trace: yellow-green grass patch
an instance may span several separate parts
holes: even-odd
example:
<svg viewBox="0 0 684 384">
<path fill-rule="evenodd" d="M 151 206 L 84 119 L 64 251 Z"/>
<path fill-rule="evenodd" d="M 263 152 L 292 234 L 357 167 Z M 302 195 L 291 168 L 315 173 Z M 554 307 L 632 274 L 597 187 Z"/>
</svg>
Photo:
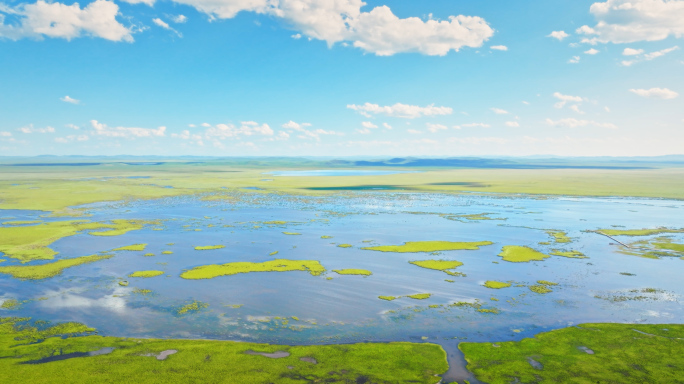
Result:
<svg viewBox="0 0 684 384">
<path fill-rule="evenodd" d="M 61 260 L 39 265 L 32 265 L 10 266 L 0 267 L 0 274 L 8 274 L 18 279 L 37 280 L 53 277 L 62 273 L 64 269 L 113 257 L 113 255 L 92 255 L 90 256 L 86 256 Z"/>
<path fill-rule="evenodd" d="M 141 243 L 143 244 L 136 244 L 117 248 L 112 250 L 113 251 L 144 251 L 147 245 L 148 244 Z"/>
<path fill-rule="evenodd" d="M 581 252 L 572 250 L 570 251 L 564 251 L 555 249 L 554 248 L 550 254 L 550 255 L 563 257 L 572 258 L 589 258 L 586 256 Z"/>
<path fill-rule="evenodd" d="M 301 233 L 293 232 L 282 232 L 283 234 L 288 235 L 301 235 Z"/>
<path fill-rule="evenodd" d="M 419 241 L 417 242 L 406 242 L 402 245 L 393 245 L 369 247 L 364 247 L 360 249 L 387 252 L 412 253 L 418 252 L 431 252 L 457 250 L 476 250 L 483 246 L 494 244 L 490 241 L 470 242 L 431 241 Z"/>
<path fill-rule="evenodd" d="M 458 267 L 463 265 L 463 263 L 458 261 L 452 260 L 424 260 L 420 261 L 409 261 L 409 263 L 423 268 L 436 270 L 441 271 L 454 276 L 458 276 L 462 275 L 461 273 L 448 271 L 451 269 L 454 269 Z"/>
<path fill-rule="evenodd" d="M 350 244 L 339 244 L 336 246 L 343 248 L 350 248 L 353 246 Z"/>
<path fill-rule="evenodd" d="M 629 230 L 607 229 L 601 229 L 597 231 L 606 235 L 613 236 L 647 236 L 666 233 L 684 233 L 684 228 L 680 229 L 658 228 L 653 229 L 635 229 Z"/>
<path fill-rule="evenodd" d="M 299 260 L 277 259 L 275 260 L 258 263 L 248 262 L 238 262 L 200 266 L 196 267 L 181 274 L 180 277 L 187 279 L 209 279 L 221 276 L 235 275 L 240 273 L 265 272 L 307 271 L 315 277 L 325 272 L 325 268 L 321 265 L 319 261 L 311 260 Z"/>
<path fill-rule="evenodd" d="M 413 299 L 422 300 L 430 298 L 432 294 L 430 293 L 420 293 L 418 294 L 406 295 L 405 297 L 411 298 Z"/>
<path fill-rule="evenodd" d="M 511 245 L 502 247 L 502 252 L 497 255 L 502 257 L 504 261 L 515 262 L 519 262 L 540 261 L 550 257 L 550 256 L 543 253 L 537 251 L 529 247 L 521 246 L 514 246 Z"/>
<path fill-rule="evenodd" d="M 372 272 L 367 270 L 361 269 L 338 269 L 332 271 L 334 272 L 341 275 L 362 275 L 367 276 L 372 275 Z"/>
<path fill-rule="evenodd" d="M 142 271 L 137 271 L 132 273 L 127 276 L 130 277 L 134 277 L 149 278 L 159 276 L 164 274 L 164 272 L 163 271 L 153 270 L 146 270 Z"/>
<path fill-rule="evenodd" d="M 552 292 L 552 290 L 546 285 L 538 284 L 540 285 L 532 285 L 528 287 L 530 290 L 536 293 L 543 294 Z"/>
<path fill-rule="evenodd" d="M 42 223 L 42 221 L 40 220 L 25 220 L 23 221 L 10 221 L 2 222 L 3 225 L 9 225 L 13 226 L 20 225 L 29 225 Z"/>
<path fill-rule="evenodd" d="M 555 243 L 567 243 L 571 242 L 571 238 L 567 236 L 567 232 L 553 230 L 549 230 L 545 232 L 554 238 Z"/>
<path fill-rule="evenodd" d="M 509 287 L 513 284 L 507 282 L 493 281 L 485 281 L 484 286 L 488 288 L 495 289 L 500 289 Z"/>
<path fill-rule="evenodd" d="M 397 299 L 401 297 L 402 296 L 378 296 L 378 298 L 384 300 L 388 301 L 392 301 Z"/>
<path fill-rule="evenodd" d="M 213 250 L 225 248 L 225 245 L 211 245 L 209 246 L 197 246 L 193 249 L 198 250 Z"/>
<path fill-rule="evenodd" d="M 206 303 L 199 301 L 195 300 L 192 302 L 184 305 L 177 309 L 176 312 L 178 315 L 182 315 L 186 314 L 199 312 L 200 310 L 208 307 L 209 305 Z"/>
</svg>

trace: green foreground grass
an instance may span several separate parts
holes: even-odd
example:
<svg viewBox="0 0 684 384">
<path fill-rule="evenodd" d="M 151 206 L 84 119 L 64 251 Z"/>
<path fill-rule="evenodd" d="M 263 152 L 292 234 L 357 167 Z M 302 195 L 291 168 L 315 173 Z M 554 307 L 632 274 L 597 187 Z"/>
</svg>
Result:
<svg viewBox="0 0 684 384">
<path fill-rule="evenodd" d="M 637 324 L 581 324 L 576 327 L 571 327 L 544 333 L 516 342 L 476 343 L 463 342 L 459 346 L 468 363 L 467 367 L 478 379 L 490 384 L 519 383 L 589 383 L 613 384 L 636 383 L 684 383 L 684 324 L 653 325 Z"/>
<path fill-rule="evenodd" d="M 424 343 L 368 343 L 339 345 L 291 346 L 204 340 L 170 340 L 103 337 L 91 334 L 96 330 L 77 323 L 67 323 L 39 330 L 25 319 L 13 318 L 0 318 L 0 383 L 52 383 L 59 377 L 71 383 L 295 383 L 322 383 L 327 382 L 350 383 L 437 383 L 448 367 L 445 352 L 439 345 Z M 105 347 L 115 348 L 107 355 L 74 358 L 40 364 L 21 364 L 60 354 L 95 351 Z M 283 350 L 291 355 L 276 359 L 244 353 L 250 351 L 270 353 Z M 154 357 L 167 350 L 178 351 L 161 362 Z M 307 361 L 301 358 L 314 358 L 317 364 Z"/>
<path fill-rule="evenodd" d="M 0 274 L 9 274 L 15 278 L 27 280 L 38 280 L 53 277 L 61 274 L 64 269 L 73 267 L 106 259 L 113 257 L 113 255 L 93 255 L 87 256 L 60 260 L 39 265 L 24 265 L 0 267 Z"/>
</svg>

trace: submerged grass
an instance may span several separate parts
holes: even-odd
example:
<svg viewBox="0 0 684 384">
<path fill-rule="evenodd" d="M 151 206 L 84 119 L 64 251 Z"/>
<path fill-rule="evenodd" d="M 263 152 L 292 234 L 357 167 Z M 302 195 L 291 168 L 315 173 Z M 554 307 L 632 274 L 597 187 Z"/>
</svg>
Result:
<svg viewBox="0 0 684 384">
<path fill-rule="evenodd" d="M 550 257 L 550 256 L 537 251 L 531 248 L 523 246 L 504 246 L 498 256 L 502 257 L 504 261 L 515 262 L 519 262 L 540 261 Z"/>
<path fill-rule="evenodd" d="M 208 265 L 196 267 L 188 271 L 182 273 L 180 277 L 186 279 L 209 279 L 221 276 L 233 275 L 241 273 L 262 272 L 307 271 L 313 275 L 317 276 L 325 272 L 325 268 L 321 265 L 319 261 L 311 260 L 299 260 L 277 259 L 275 260 L 258 263 L 246 262 L 232 262 L 234 263 Z"/>
<path fill-rule="evenodd" d="M 418 242 L 407 242 L 402 245 L 390 245 L 386 246 L 364 247 L 360 249 L 387 252 L 412 253 L 418 252 L 431 252 L 455 250 L 476 250 L 483 246 L 494 244 L 490 241 L 470 242 L 460 242 L 438 241 L 420 241 Z"/>
<path fill-rule="evenodd" d="M 477 343 L 466 342 L 459 344 L 459 348 L 465 355 L 468 370 L 474 373 L 477 379 L 492 384 L 515 382 L 524 383 L 659 383 L 666 384 L 680 382 L 684 372 L 684 324 L 581 324 L 576 326 L 543 333 L 517 342 Z"/>
<path fill-rule="evenodd" d="M 61 274 L 64 269 L 113 257 L 113 255 L 92 255 L 90 256 L 86 256 L 68 259 L 64 259 L 53 262 L 40 265 L 32 265 L 10 266 L 0 267 L 0 274 L 8 274 L 18 279 L 36 280 L 43 279 L 55 276 Z"/>
<path fill-rule="evenodd" d="M 444 373 L 448 368 L 445 351 L 438 345 L 427 343 L 367 343 L 335 345 L 289 346 L 209 340 L 142 339 L 92 336 L 61 338 L 56 336 L 92 334 L 95 330 L 78 323 L 62 324 L 42 330 L 28 323 L 28 319 L 0 318 L 0 382 L 49 383 L 58 377 L 67 378 L 70 383 L 87 384 L 98 382 L 125 383 L 273 383 L 292 384 L 304 382 L 379 383 L 414 383 L 435 384 L 441 380 L 436 375 Z M 21 364 L 51 356 L 58 350 L 63 354 L 98 350 L 104 346 L 115 348 L 107 355 L 67 359 L 43 364 Z M 290 353 L 288 357 L 274 359 L 262 356 L 246 354 L 248 350 L 269 353 L 284 351 Z M 178 350 L 162 362 L 150 356 L 166 350 Z M 316 360 L 316 365 L 300 359 L 305 357 Z M 42 342 L 30 344 L 33 340 Z"/>
</svg>

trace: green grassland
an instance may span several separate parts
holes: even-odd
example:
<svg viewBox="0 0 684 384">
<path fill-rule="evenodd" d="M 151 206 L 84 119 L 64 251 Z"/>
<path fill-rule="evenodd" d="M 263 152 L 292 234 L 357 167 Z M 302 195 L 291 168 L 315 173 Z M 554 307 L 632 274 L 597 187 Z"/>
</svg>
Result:
<svg viewBox="0 0 684 384">
<path fill-rule="evenodd" d="M 30 166 L 14 167 L 0 164 L 0 209 L 29 209 L 51 211 L 58 215 L 78 215 L 79 212 L 67 208 L 89 203 L 138 199 L 147 199 L 204 193 L 215 193 L 214 199 L 231 199 L 221 193 L 223 187 L 238 188 L 257 186 L 262 189 L 248 191 L 255 194 L 277 192 L 318 195 L 348 190 L 357 190 L 370 183 L 393 190 L 458 193 L 463 191 L 588 196 L 624 196 L 655 197 L 684 199 L 684 168 L 622 169 L 527 169 L 425 168 L 393 167 L 392 170 L 419 170 L 421 173 L 364 176 L 312 177 L 294 177 L 278 176 L 267 182 L 263 181 L 263 172 L 274 169 L 283 170 L 298 170 L 317 169 L 305 166 L 279 165 L 279 161 L 234 164 L 208 161 L 204 163 L 190 164 L 171 162 L 160 165 L 140 165 L 132 166 L 114 162 L 96 166 L 81 167 L 65 166 Z M 144 179 L 130 179 L 136 176 L 150 176 Z"/>
<path fill-rule="evenodd" d="M 596 383 L 607 384 L 630 383 L 683 383 L 684 372 L 684 325 L 675 324 L 659 325 L 631 324 L 582 324 L 576 326 L 539 334 L 532 338 L 527 338 L 517 342 L 475 343 L 463 342 L 459 346 L 468 363 L 467 367 L 478 379 L 490 384 L 519 383 Z"/>
<path fill-rule="evenodd" d="M 550 256 L 537 251 L 531 248 L 522 246 L 504 246 L 499 254 L 505 261 L 514 262 L 519 262 L 540 261 L 550 257 Z"/>
<path fill-rule="evenodd" d="M 56 378 L 67 378 L 70 383 L 271 383 L 333 382 L 346 383 L 434 383 L 441 381 L 437 374 L 443 374 L 448 368 L 445 351 L 438 345 L 426 343 L 367 343 L 340 345 L 292 346 L 205 340 L 171 340 L 104 337 L 94 335 L 95 330 L 79 323 L 67 323 L 41 329 L 24 319 L 14 318 L 0 318 L 0 383 L 54 383 Z M 96 351 L 106 347 L 115 348 L 111 353 L 97 356 L 72 358 L 40 364 L 24 364 L 59 354 Z M 271 358 L 245 353 L 249 351 L 269 353 L 280 351 L 290 353 L 286 358 Z M 154 357 L 168 350 L 178 351 L 161 361 Z"/>
</svg>

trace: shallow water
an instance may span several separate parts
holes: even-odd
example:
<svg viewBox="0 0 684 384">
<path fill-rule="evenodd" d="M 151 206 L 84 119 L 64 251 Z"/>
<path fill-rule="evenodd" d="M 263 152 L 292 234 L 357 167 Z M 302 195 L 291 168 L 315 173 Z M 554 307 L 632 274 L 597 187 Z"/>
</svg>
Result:
<svg viewBox="0 0 684 384">
<path fill-rule="evenodd" d="M 462 341 L 514 341 L 547 330 L 585 322 L 636 322 L 657 323 L 680 322 L 684 315 L 680 302 L 684 289 L 679 282 L 684 261 L 677 258 L 647 259 L 618 253 L 620 247 L 604 235 L 584 231 L 621 226 L 628 228 L 684 227 L 683 202 L 670 200 L 509 196 L 490 194 L 449 195 L 409 193 L 351 193 L 329 197 L 299 197 L 227 191 L 232 200 L 206 202 L 195 196 L 125 203 L 99 203 L 86 206 L 92 220 L 127 219 L 161 219 L 164 223 L 112 237 L 81 234 L 54 242 L 57 258 L 84 256 L 136 243 L 149 243 L 146 251 L 118 251 L 113 258 L 67 269 L 61 276 L 37 281 L 22 281 L 0 274 L 0 300 L 11 298 L 25 302 L 16 310 L 0 310 L 0 316 L 27 316 L 54 321 L 80 321 L 98 329 L 100 334 L 137 337 L 211 338 L 293 344 L 340 343 L 364 341 L 407 341 L 440 343 L 447 349 L 452 367 L 449 379 L 463 378 L 462 358 L 455 346 Z M 240 261 L 261 262 L 276 259 L 318 260 L 329 272 L 317 277 L 305 272 L 262 272 L 219 277 L 208 280 L 185 280 L 179 277 L 183 270 L 202 265 Z M 433 255 L 425 253 L 387 253 L 365 250 L 360 247 L 430 240 L 495 242 L 478 250 L 446 251 Z M 556 257 L 529 263 L 507 263 L 497 255 L 505 245 L 524 245 L 549 254 L 553 249 L 581 251 L 588 259 Z M 409 264 L 411 260 L 454 259 L 465 264 L 455 270 L 468 276 L 459 277 Z M 40 211 L 0 211 L 0 216 L 20 220 L 40 219 Z M 527 289 L 541 279 L 558 283 L 549 294 L 538 294 Z M 557 245 L 545 229 L 565 230 L 573 242 Z M 417 293 L 432 293 L 426 301 L 403 298 L 391 301 L 377 299 L 379 295 L 402 296 Z M 166 274 L 155 278 L 128 278 L 127 274 L 142 270 L 162 270 Z M 331 270 L 349 268 L 371 270 L 372 276 L 338 275 Z M 209 306 L 180 316 L 177 309 L 196 300 Z M 633 297 L 629 290 L 657 289 L 639 300 L 611 300 L 615 297 Z M 481 303 L 481 309 L 496 309 L 499 313 L 482 313 L 469 306 L 448 306 L 462 301 Z M 514 282 L 511 288 L 490 289 L 481 285 L 488 280 Z M 470 220 L 456 215 L 484 214 L 493 220 Z M 224 249 L 197 251 L 194 246 L 225 245 Z M 618 240 L 628 242 L 650 238 L 617 236 Z M 684 242 L 683 234 L 670 235 L 675 242 Z M 117 284 L 122 278 L 130 283 L 124 287 Z M 337 247 L 342 243 L 353 244 L 352 248 Z M 266 224 L 270 221 L 288 221 L 284 224 Z M 1 265 L 17 264 L 7 258 Z M 299 236 L 288 236 L 282 232 L 297 232 Z"/>
</svg>

